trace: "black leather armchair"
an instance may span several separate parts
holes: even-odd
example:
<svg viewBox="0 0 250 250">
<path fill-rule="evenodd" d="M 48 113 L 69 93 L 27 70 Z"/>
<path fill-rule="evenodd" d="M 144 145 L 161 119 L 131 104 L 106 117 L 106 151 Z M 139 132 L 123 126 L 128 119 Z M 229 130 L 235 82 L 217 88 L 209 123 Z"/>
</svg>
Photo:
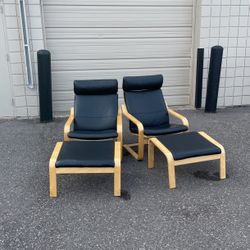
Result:
<svg viewBox="0 0 250 250">
<path fill-rule="evenodd" d="M 123 87 L 125 103 L 127 105 L 122 105 L 123 114 L 128 118 L 130 122 L 129 126 L 132 133 L 138 135 L 138 143 L 123 145 L 137 160 L 142 160 L 144 155 L 144 145 L 150 137 L 160 135 L 184 132 L 188 130 L 189 126 L 189 122 L 185 117 L 166 106 L 166 104 L 161 89 L 163 82 L 163 75 L 152 75 L 149 76 L 123 77 Z M 170 123 L 169 114 L 180 120 L 182 124 L 174 124 Z M 135 152 L 132 147 L 138 146 L 138 152 Z"/>
<path fill-rule="evenodd" d="M 75 95 L 74 106 L 71 110 L 70 115 L 64 127 L 64 140 L 66 141 L 79 139 L 82 140 L 97 140 L 116 139 L 122 144 L 122 115 L 121 111 L 118 107 L 118 85 L 117 80 L 74 80 L 74 91 Z"/>
</svg>

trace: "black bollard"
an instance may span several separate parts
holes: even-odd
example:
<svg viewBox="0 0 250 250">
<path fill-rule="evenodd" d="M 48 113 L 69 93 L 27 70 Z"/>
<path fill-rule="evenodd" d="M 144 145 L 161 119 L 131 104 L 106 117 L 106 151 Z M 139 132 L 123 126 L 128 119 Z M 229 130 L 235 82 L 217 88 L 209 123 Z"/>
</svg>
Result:
<svg viewBox="0 0 250 250">
<path fill-rule="evenodd" d="M 214 112 L 215 114 L 217 107 L 217 103 L 219 87 L 220 78 L 221 68 L 223 53 L 223 47 L 219 46 L 216 46 L 212 47 L 211 52 L 210 62 L 208 79 L 207 86 L 207 92 L 206 99 L 205 112 Z"/>
<path fill-rule="evenodd" d="M 53 120 L 52 105 L 52 97 L 51 76 L 51 59 L 50 52 L 47 50 L 40 50 L 37 52 L 38 70 L 39 90 L 40 115 L 40 122 L 50 122 Z"/>
<path fill-rule="evenodd" d="M 203 74 L 204 56 L 204 48 L 198 48 L 197 51 L 197 62 L 196 79 L 196 85 L 195 102 L 195 107 L 196 109 L 201 108 L 202 92 Z"/>
</svg>

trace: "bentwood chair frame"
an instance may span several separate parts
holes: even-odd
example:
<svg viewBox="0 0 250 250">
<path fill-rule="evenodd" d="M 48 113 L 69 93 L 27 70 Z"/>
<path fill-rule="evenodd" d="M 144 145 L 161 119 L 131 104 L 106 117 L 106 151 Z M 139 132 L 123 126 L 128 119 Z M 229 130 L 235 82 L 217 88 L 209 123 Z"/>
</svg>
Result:
<svg viewBox="0 0 250 250">
<path fill-rule="evenodd" d="M 123 147 L 137 160 L 142 160 L 144 157 L 144 148 L 145 144 L 148 144 L 148 139 L 152 137 L 156 137 L 153 135 L 145 135 L 144 130 L 144 126 L 142 122 L 133 115 L 134 114 L 129 113 L 127 106 L 127 105 L 122 104 L 124 105 L 121 106 L 123 115 L 132 123 L 136 125 L 137 129 L 138 132 L 136 133 L 131 132 L 131 134 L 137 136 L 137 143 L 128 144 L 124 144 Z M 135 81 L 138 86 L 140 87 L 140 81 L 143 81 L 144 78 L 147 83 L 145 84 L 153 84 L 150 82 L 156 81 L 156 84 L 160 85 L 159 86 L 159 90 L 162 85 L 163 79 L 164 78 L 160 75 L 154 75 L 156 76 L 135 77 L 126 77 L 123 79 L 130 78 L 129 81 Z M 180 121 L 182 125 L 186 126 L 188 131 L 189 125 L 188 119 L 184 116 L 178 113 L 172 109 L 168 107 L 165 102 L 166 108 L 166 112 L 173 117 L 174 117 Z M 134 148 L 137 148 L 137 151 L 134 150 Z"/>
</svg>

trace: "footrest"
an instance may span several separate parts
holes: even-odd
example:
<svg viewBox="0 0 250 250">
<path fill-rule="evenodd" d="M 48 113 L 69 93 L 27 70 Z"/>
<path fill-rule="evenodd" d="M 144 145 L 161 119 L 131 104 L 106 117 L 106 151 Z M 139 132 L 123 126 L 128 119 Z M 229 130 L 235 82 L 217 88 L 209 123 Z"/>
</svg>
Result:
<svg viewBox="0 0 250 250">
<path fill-rule="evenodd" d="M 185 133 L 169 135 L 159 136 L 156 138 L 172 153 L 174 160 L 179 160 L 188 158 L 192 157 L 203 156 L 207 155 L 220 154 L 221 153 L 221 149 L 197 132 L 187 132 Z"/>
<path fill-rule="evenodd" d="M 154 138 L 150 138 L 148 142 L 148 168 L 154 168 L 154 147 L 156 147 L 164 154 L 167 159 L 168 163 L 168 170 L 169 188 L 176 188 L 175 169 L 176 166 L 194 163 L 216 160 L 220 160 L 220 179 L 226 179 L 226 170 L 225 151 L 223 146 L 204 132 L 185 132 L 185 133 L 169 135 L 159 136 Z"/>
<path fill-rule="evenodd" d="M 55 164 L 57 168 L 64 167 L 115 167 L 114 158 L 114 141 L 70 141 L 68 142 L 63 142 L 60 152 L 58 156 Z"/>
<path fill-rule="evenodd" d="M 57 197 L 57 175 L 62 174 L 114 174 L 114 196 L 121 196 L 121 149 L 120 142 L 108 141 L 68 141 L 66 142 L 59 142 L 57 143 L 50 159 L 49 169 L 50 187 L 50 197 Z"/>
</svg>

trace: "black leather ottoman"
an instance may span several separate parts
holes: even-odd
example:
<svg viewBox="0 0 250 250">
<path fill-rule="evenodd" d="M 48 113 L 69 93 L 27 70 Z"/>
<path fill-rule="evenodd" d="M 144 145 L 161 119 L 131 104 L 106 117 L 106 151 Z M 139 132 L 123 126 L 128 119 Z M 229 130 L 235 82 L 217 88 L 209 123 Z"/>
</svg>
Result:
<svg viewBox="0 0 250 250">
<path fill-rule="evenodd" d="M 66 142 L 58 142 L 55 147 L 50 159 L 49 168 L 50 190 L 50 197 L 57 197 L 57 183 L 56 176 L 59 174 L 91 174 L 110 173 L 114 174 L 114 196 L 120 196 L 121 176 L 121 157 L 120 142 L 108 141 L 70 141 Z"/>
<path fill-rule="evenodd" d="M 168 168 L 169 188 L 176 188 L 175 167 L 176 166 L 207 161 L 216 160 L 220 160 L 220 179 L 226 179 L 226 170 L 225 151 L 223 146 L 208 135 L 204 132 L 188 132 L 184 133 L 178 134 L 159 136 L 156 138 L 150 138 L 148 144 L 148 168 L 154 168 L 154 145 L 166 156 L 168 163 Z"/>
</svg>

